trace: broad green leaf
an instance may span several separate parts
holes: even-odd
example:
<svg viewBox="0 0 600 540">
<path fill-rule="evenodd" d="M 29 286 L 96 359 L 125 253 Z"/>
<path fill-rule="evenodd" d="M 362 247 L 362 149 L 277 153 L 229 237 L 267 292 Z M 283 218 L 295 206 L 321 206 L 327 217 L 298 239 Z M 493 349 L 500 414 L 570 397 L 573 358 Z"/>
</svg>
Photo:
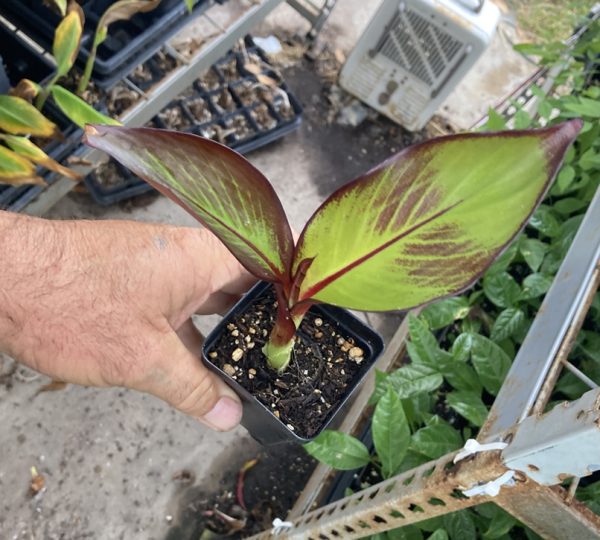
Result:
<svg viewBox="0 0 600 540">
<path fill-rule="evenodd" d="M 34 184 L 45 185 L 45 181 L 35 173 L 36 167 L 34 163 L 4 146 L 0 145 L 0 184 L 22 185 L 23 184 Z"/>
<path fill-rule="evenodd" d="M 14 152 L 35 163 L 43 166 L 50 170 L 54 171 L 67 177 L 78 181 L 82 179 L 82 175 L 64 166 L 57 162 L 49 156 L 29 139 L 21 136 L 7 135 L 0 135 L 0 137 Z"/>
<path fill-rule="evenodd" d="M 388 381 L 397 394 L 400 399 L 406 399 L 423 393 L 432 392 L 442 385 L 443 379 L 439 372 L 426 365 L 410 364 L 400 368 L 391 374 Z"/>
<path fill-rule="evenodd" d="M 584 171 L 588 171 L 592 169 L 600 169 L 600 152 L 594 148 L 590 148 L 582 155 L 579 161 L 579 165 Z"/>
<path fill-rule="evenodd" d="M 410 431 L 400 399 L 392 388 L 388 387 L 387 391 L 378 402 L 373 415 L 372 424 L 372 432 L 375 449 L 382 466 L 382 474 L 385 479 L 392 476 L 402 463 L 406 455 L 410 440 Z"/>
<path fill-rule="evenodd" d="M 292 233 L 279 199 L 266 178 L 242 156 L 223 145 L 191 134 L 144 128 L 119 128 L 104 126 L 94 126 L 86 129 L 86 143 L 104 151 L 179 204 L 216 234 L 248 270 L 260 278 L 270 281 L 288 282 L 293 248 Z"/>
<path fill-rule="evenodd" d="M 422 310 L 420 317 L 426 321 L 430 329 L 435 330 L 442 328 L 451 324 L 456 320 L 462 319 L 468 315 L 470 307 L 467 297 L 454 297 L 443 299 L 429 305 Z"/>
<path fill-rule="evenodd" d="M 575 169 L 569 165 L 565 165 L 560 171 L 557 177 L 556 184 L 560 192 L 561 193 L 565 193 L 574 181 L 575 177 Z"/>
<path fill-rule="evenodd" d="M 366 465 L 370 462 L 370 456 L 367 447 L 357 439 L 349 435 L 343 433 L 330 430 L 324 430 L 312 441 L 304 445 L 304 447 L 310 455 L 329 466 L 339 470 L 350 470 L 362 467 Z"/>
<path fill-rule="evenodd" d="M 8 133 L 18 135 L 32 135 L 42 137 L 50 137 L 57 136 L 60 132 L 57 126 L 49 120 L 32 105 L 28 102 L 20 97 L 4 95 L 0 95 L 0 128 Z"/>
<path fill-rule="evenodd" d="M 531 126 L 532 120 L 531 116 L 525 111 L 521 109 L 516 112 L 514 116 L 514 128 L 518 130 L 526 129 Z"/>
<path fill-rule="evenodd" d="M 471 358 L 473 365 L 479 376 L 482 384 L 489 393 L 493 395 L 497 394 L 511 365 L 511 360 L 499 345 L 481 335 L 474 335 L 471 353 Z"/>
<path fill-rule="evenodd" d="M 512 515 L 498 507 L 494 507 L 496 511 L 489 525 L 488 529 L 484 532 L 483 536 L 485 540 L 495 540 L 500 538 L 509 533 L 512 528 L 519 523 Z"/>
<path fill-rule="evenodd" d="M 439 418 L 435 421 L 417 431 L 412 437 L 410 448 L 422 454 L 431 459 L 436 459 L 450 452 L 459 448 L 463 445 L 463 440 L 459 432 L 447 423 Z"/>
<path fill-rule="evenodd" d="M 539 240 L 531 238 L 525 238 L 519 243 L 520 252 L 523 257 L 533 272 L 537 272 L 543 261 L 545 255 L 549 249 L 549 245 Z"/>
<path fill-rule="evenodd" d="M 477 540 L 476 528 L 470 513 L 465 510 L 450 513 L 443 516 L 443 520 L 444 526 L 451 540 Z"/>
<path fill-rule="evenodd" d="M 534 273 L 526 277 L 523 281 L 521 299 L 527 300 L 537 298 L 545 294 L 549 289 L 552 283 L 552 278 L 541 273 Z"/>
<path fill-rule="evenodd" d="M 498 307 L 507 307 L 515 305 L 519 300 L 521 293 L 521 289 L 512 276 L 506 272 L 499 273 L 485 276 L 483 282 L 483 289 L 487 298 Z"/>
<path fill-rule="evenodd" d="M 81 39 L 83 27 L 83 12 L 76 3 L 73 3 L 74 8 L 62 19 L 55 32 L 53 44 L 53 55 L 56 62 L 56 79 L 67 74 L 73 65 L 77 56 Z"/>
<path fill-rule="evenodd" d="M 594 118 L 600 118 L 600 101 L 583 97 L 579 97 L 578 102 L 574 103 L 569 103 L 565 104 L 565 109 L 574 112 L 578 115 L 588 116 Z"/>
<path fill-rule="evenodd" d="M 543 234 L 552 238 L 559 234 L 560 228 L 560 223 L 552 211 L 551 208 L 545 205 L 541 205 L 534 213 L 530 220 L 529 224 Z"/>
<path fill-rule="evenodd" d="M 436 338 L 431 332 L 425 322 L 411 314 L 408 315 L 409 320 L 408 327 L 409 329 L 410 341 L 407 345 L 407 350 L 412 361 L 416 363 L 423 364 L 435 368 L 441 355 L 444 353 L 439 346 Z"/>
<path fill-rule="evenodd" d="M 432 533 L 428 538 L 428 540 L 448 540 L 449 537 L 447 532 L 443 529 L 438 529 Z"/>
<path fill-rule="evenodd" d="M 464 362 L 458 361 L 451 355 L 448 355 L 439 361 L 439 369 L 443 376 L 452 387 L 458 390 L 466 390 L 470 391 L 481 392 L 482 388 L 479 378 L 473 368 Z"/>
<path fill-rule="evenodd" d="M 121 122 L 104 115 L 96 110 L 76 95 L 62 87 L 57 85 L 53 85 L 50 90 L 53 98 L 56 104 L 61 110 L 73 123 L 82 128 L 88 124 L 97 123 L 119 126 Z"/>
<path fill-rule="evenodd" d="M 408 148 L 360 178 L 336 191 L 313 215 L 301 235 L 294 258 L 294 271 L 303 261 L 312 260 L 300 285 L 299 301 L 310 299 L 360 310 L 373 311 L 405 309 L 456 293 L 470 286 L 502 251 L 523 226 L 542 197 L 560 165 L 566 150 L 581 128 L 581 121 L 574 120 L 542 130 L 458 135 L 425 142 Z"/>
<path fill-rule="evenodd" d="M 452 345 L 451 353 L 454 359 L 461 362 L 465 362 L 468 360 L 471 350 L 473 342 L 473 334 L 467 333 L 461 333 L 455 340 Z"/>
<path fill-rule="evenodd" d="M 423 535 L 421 531 L 414 525 L 405 525 L 405 526 L 394 529 L 386 532 L 386 540 L 423 540 Z"/>
<path fill-rule="evenodd" d="M 494 322 L 491 333 L 491 339 L 495 341 L 501 341 L 512 336 L 521 329 L 525 321 L 525 314 L 521 309 L 515 308 L 507 308 L 500 312 L 500 313 Z"/>
<path fill-rule="evenodd" d="M 586 207 L 587 205 L 586 201 L 581 200 L 576 198 L 564 198 L 554 203 L 553 207 L 556 211 L 562 215 L 569 215 L 573 213 Z"/>
<path fill-rule="evenodd" d="M 481 399 L 480 395 L 474 392 L 466 391 L 453 391 L 446 396 L 446 401 L 450 407 L 477 427 L 481 427 L 487 418 L 488 410 L 487 408 Z"/>
</svg>

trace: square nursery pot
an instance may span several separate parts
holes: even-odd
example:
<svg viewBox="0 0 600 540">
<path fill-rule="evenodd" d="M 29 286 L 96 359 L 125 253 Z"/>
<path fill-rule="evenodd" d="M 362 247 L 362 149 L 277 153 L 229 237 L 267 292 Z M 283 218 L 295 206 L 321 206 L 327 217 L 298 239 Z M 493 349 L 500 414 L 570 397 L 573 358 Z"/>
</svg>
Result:
<svg viewBox="0 0 600 540">
<path fill-rule="evenodd" d="M 305 443 L 313 439 L 331 423 L 364 379 L 385 346 L 381 336 L 345 309 L 326 305 L 315 305 L 307 313 L 298 331 L 293 360 L 281 376 L 267 366 L 266 359 L 261 351 L 272 326 L 272 317 L 276 311 L 274 291 L 270 283 L 261 282 L 248 292 L 231 310 L 206 338 L 202 352 L 203 361 L 210 370 L 220 376 L 239 396 L 243 405 L 242 424 L 257 441 L 264 445 L 272 445 L 287 442 Z"/>
</svg>

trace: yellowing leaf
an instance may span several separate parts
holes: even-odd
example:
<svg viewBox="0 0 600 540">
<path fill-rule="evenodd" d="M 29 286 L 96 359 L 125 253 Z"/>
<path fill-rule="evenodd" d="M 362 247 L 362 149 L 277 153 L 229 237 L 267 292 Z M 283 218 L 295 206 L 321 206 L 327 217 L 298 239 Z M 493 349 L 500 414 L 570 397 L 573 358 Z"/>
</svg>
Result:
<svg viewBox="0 0 600 540">
<path fill-rule="evenodd" d="M 10 91 L 10 95 L 22 98 L 29 102 L 30 102 L 40 93 L 42 89 L 40 85 L 28 79 L 23 79 Z"/>
<path fill-rule="evenodd" d="M 161 0 L 121 0 L 116 2 L 115 2 L 106 9 L 101 18 L 98 24 L 98 28 L 106 29 L 111 23 L 121 20 L 128 19 L 137 13 L 150 11 L 156 8 L 159 4 Z"/>
<path fill-rule="evenodd" d="M 44 185 L 45 181 L 40 177 L 35 174 L 36 166 L 32 162 L 0 144 L 0 183 L 16 185 L 27 184 L 39 184 Z"/>
<path fill-rule="evenodd" d="M 410 147 L 360 178 L 339 189 L 314 214 L 300 238 L 294 260 L 294 272 L 304 261 L 310 261 L 297 300 L 313 300 L 364 311 L 382 311 L 408 308 L 459 292 L 472 284 L 525 224 L 554 177 L 568 147 L 581 128 L 581 121 L 574 120 L 542 130 L 468 134 L 445 137 Z"/>
<path fill-rule="evenodd" d="M 43 166 L 50 170 L 54 171 L 67 177 L 78 181 L 82 179 L 82 175 L 68 168 L 63 166 L 50 157 L 41 149 L 28 139 L 24 137 L 9 135 L 2 136 L 2 138 L 11 149 L 18 154 L 28 159 L 33 162 Z"/>
<path fill-rule="evenodd" d="M 41 113 L 32 105 L 20 97 L 4 95 L 0 95 L 0 128 L 6 132 L 11 134 L 24 135 L 29 134 L 42 137 L 51 137 L 60 134 L 58 127 Z"/>
<path fill-rule="evenodd" d="M 79 48 L 83 27 L 83 13 L 80 7 L 74 3 L 73 6 L 77 6 L 70 10 L 68 14 L 64 17 L 56 29 L 53 44 L 53 55 L 57 64 L 57 69 L 56 78 L 66 75 L 73 65 L 77 56 Z"/>
<path fill-rule="evenodd" d="M 60 86 L 54 84 L 50 91 L 55 102 L 64 114 L 74 123 L 82 128 L 87 124 L 101 124 L 120 125 L 120 122 L 105 115 L 97 111 L 83 100 L 71 92 Z"/>
</svg>

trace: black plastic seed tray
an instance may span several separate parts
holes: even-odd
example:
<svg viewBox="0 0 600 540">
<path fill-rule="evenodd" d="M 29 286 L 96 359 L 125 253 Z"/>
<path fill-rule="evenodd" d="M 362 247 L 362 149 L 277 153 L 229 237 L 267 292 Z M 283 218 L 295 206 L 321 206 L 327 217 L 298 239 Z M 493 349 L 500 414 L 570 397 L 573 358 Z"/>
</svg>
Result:
<svg viewBox="0 0 600 540">
<path fill-rule="evenodd" d="M 210 4 L 210 0 L 198 0 L 190 14 L 183 0 L 163 0 L 155 10 L 134 15 L 131 19 L 112 23 L 109 29 L 108 37 L 98 50 L 93 72 L 93 80 L 102 88 L 109 88 L 131 72 L 135 67 L 149 58 L 173 35 L 193 18 L 200 15 Z M 44 49 L 51 52 L 55 29 L 60 21 L 60 15 L 39 0 L 0 0 L 0 14 L 28 35 Z M 77 63 L 81 69 L 87 60 L 98 21 L 106 9 L 115 0 L 87 0 L 81 4 L 85 15 L 85 25 Z"/>
<path fill-rule="evenodd" d="M 233 51 L 218 62 L 179 97 L 162 110 L 152 121 L 153 127 L 168 128 L 192 133 L 216 140 L 241 153 L 247 153 L 274 141 L 297 128 L 301 122 L 302 107 L 276 72 L 272 68 L 266 55 L 254 43 L 248 35 L 245 39 L 246 51 Z M 98 204 L 107 205 L 153 190 L 150 186 L 114 162 L 112 172 L 120 176 L 120 182 L 108 185 L 98 180 L 93 172 L 85 180 L 86 186 Z M 243 67 L 248 63 L 261 66 L 260 77 Z"/>
</svg>

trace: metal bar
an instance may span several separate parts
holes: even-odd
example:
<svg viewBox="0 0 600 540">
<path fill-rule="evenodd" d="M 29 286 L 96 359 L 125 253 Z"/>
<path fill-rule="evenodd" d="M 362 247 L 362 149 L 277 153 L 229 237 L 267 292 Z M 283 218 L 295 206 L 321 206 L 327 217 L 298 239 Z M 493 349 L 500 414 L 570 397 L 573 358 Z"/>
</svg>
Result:
<svg viewBox="0 0 600 540">
<path fill-rule="evenodd" d="M 326 465 L 319 463 L 312 474 L 289 514 L 288 518 L 296 518 L 302 515 L 321 502 L 328 486 L 336 472 Z M 358 434 L 369 417 L 370 409 L 367 405 L 374 388 L 375 382 L 373 373 L 368 376 L 358 394 L 345 414 L 344 419 L 338 429 L 345 433 Z M 374 368 L 387 373 L 393 366 L 398 366 L 405 354 L 406 339 L 408 335 L 408 317 L 405 317 L 386 347 L 384 352 L 375 364 Z M 412 314 L 417 315 L 420 310 L 412 310 Z"/>
<path fill-rule="evenodd" d="M 541 485 L 555 485 L 571 477 L 582 477 L 587 476 L 600 469 L 600 388 L 586 392 L 580 399 L 558 405 L 541 417 L 531 416 L 522 421 L 516 428 L 512 441 L 502 452 L 502 460 L 508 469 L 520 471 Z"/>
<path fill-rule="evenodd" d="M 565 361 L 563 363 L 564 367 L 576 376 L 580 380 L 590 388 L 595 390 L 599 386 L 590 378 L 575 366 L 569 362 Z"/>
<path fill-rule="evenodd" d="M 242 15 L 228 28 L 226 33 L 217 37 L 199 51 L 187 64 L 176 69 L 149 93 L 147 99 L 143 98 L 120 118 L 124 125 L 135 127 L 144 125 L 149 121 L 174 98 L 192 84 L 199 75 L 227 53 L 234 46 L 238 39 L 242 37 L 253 27 L 262 20 L 276 7 L 285 0 L 262 0 L 249 7 L 246 12 Z M 40 216 L 44 214 L 72 189 L 77 184 L 65 177 L 61 177 L 43 191 L 38 198 L 31 203 L 22 211 L 26 214 Z M 83 159 L 96 163 L 103 154 L 90 148 L 86 148 L 78 155 Z M 77 169 L 85 175 L 90 172 L 91 167 Z"/>
<path fill-rule="evenodd" d="M 493 440 L 498 434 L 508 430 L 528 416 L 538 396 L 559 349 L 570 327 L 584 306 L 582 302 L 593 278 L 596 265 L 600 257 L 600 189 L 595 195 L 567 254 L 517 355 L 479 436 L 479 440 Z"/>
<path fill-rule="evenodd" d="M 531 480 L 527 480 L 514 486 L 509 490 L 503 490 L 493 501 L 545 539 L 560 540 L 600 540 L 600 518 L 576 499 L 569 504 L 565 504 L 566 491 L 559 487 L 550 487 L 540 486 Z"/>
<path fill-rule="evenodd" d="M 318 12 L 314 10 L 314 5 L 309 7 L 303 2 L 299 0 L 287 0 L 287 3 L 294 9 L 304 18 L 311 23 L 311 25 L 315 22 L 318 16 Z"/>
<path fill-rule="evenodd" d="M 480 495 L 469 498 L 463 496 L 461 490 L 479 483 L 493 481 L 506 472 L 506 468 L 501 463 L 498 452 L 489 452 L 480 454 L 453 465 L 454 452 L 338 501 L 308 513 L 293 521 L 292 526 L 276 536 L 272 531 L 266 531 L 250 538 L 255 540 L 273 538 L 295 540 L 333 540 L 339 538 L 349 540 L 392 529 L 473 506 L 491 500 L 488 496 Z"/>
</svg>

